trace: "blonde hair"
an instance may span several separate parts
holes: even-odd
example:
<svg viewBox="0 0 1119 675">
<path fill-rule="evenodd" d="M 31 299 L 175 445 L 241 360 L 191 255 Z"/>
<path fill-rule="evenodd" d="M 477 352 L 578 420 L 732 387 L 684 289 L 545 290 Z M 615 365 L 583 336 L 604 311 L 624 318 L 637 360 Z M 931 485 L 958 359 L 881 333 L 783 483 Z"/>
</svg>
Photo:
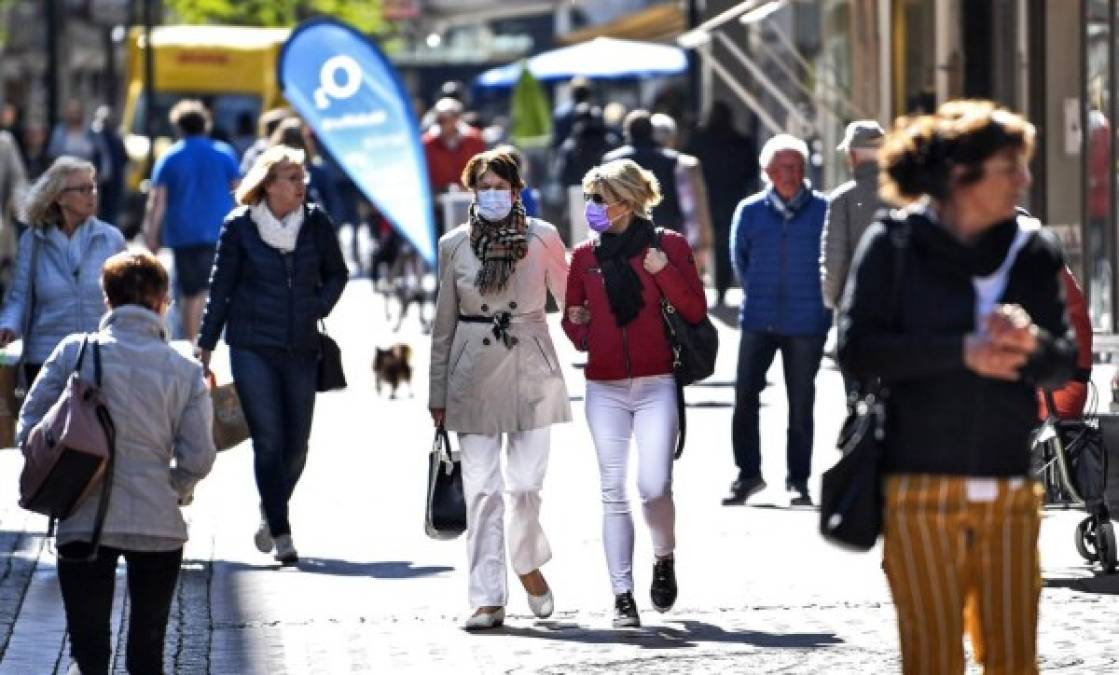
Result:
<svg viewBox="0 0 1119 675">
<path fill-rule="evenodd" d="M 93 164 L 83 159 L 71 156 L 64 155 L 57 158 L 29 189 L 25 202 L 23 212 L 24 221 L 32 227 L 44 228 L 50 225 L 57 225 L 62 217 L 57 203 L 66 188 L 67 178 L 73 173 L 86 172 L 94 179 L 97 174 Z"/>
<path fill-rule="evenodd" d="M 622 203 L 643 218 L 650 219 L 652 210 L 663 199 L 659 183 L 654 175 L 629 159 L 620 159 L 592 168 L 583 178 L 583 189 L 587 194 L 599 189 L 609 203 Z"/>
<path fill-rule="evenodd" d="M 256 205 L 263 199 L 265 186 L 275 178 L 276 170 L 281 166 L 288 163 L 303 167 L 307 154 L 302 150 L 282 145 L 278 145 L 269 148 L 259 155 L 252 167 L 247 173 L 238 186 L 235 192 L 235 199 L 238 204 L 245 205 Z"/>
</svg>

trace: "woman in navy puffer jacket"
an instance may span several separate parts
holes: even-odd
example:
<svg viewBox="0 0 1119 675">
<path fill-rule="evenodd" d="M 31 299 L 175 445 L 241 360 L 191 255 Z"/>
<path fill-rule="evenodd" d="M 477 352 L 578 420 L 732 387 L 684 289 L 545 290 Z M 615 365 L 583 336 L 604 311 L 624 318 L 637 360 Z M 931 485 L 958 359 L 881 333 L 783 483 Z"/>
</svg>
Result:
<svg viewBox="0 0 1119 675">
<path fill-rule="evenodd" d="M 342 293 L 348 274 L 330 219 L 320 207 L 303 203 L 306 195 L 304 152 L 279 145 L 263 152 L 239 186 L 236 197 L 240 204 L 227 219 L 220 234 L 209 296 L 199 337 L 199 356 L 208 371 L 211 353 L 224 326 L 230 351 L 231 369 L 253 441 L 255 477 L 262 502 L 262 521 L 253 541 L 264 554 L 276 548 L 276 559 L 288 565 L 297 561 L 288 515 L 288 503 L 305 464 L 316 391 L 317 362 L 320 346 L 316 323 L 330 312 Z"/>
</svg>

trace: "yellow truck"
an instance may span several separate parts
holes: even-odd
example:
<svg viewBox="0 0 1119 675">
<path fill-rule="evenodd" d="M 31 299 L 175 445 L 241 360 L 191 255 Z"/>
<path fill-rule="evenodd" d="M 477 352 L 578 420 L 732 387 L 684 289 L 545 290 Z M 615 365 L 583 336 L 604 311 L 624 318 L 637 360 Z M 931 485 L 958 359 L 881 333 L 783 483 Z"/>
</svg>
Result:
<svg viewBox="0 0 1119 675">
<path fill-rule="evenodd" d="M 253 130 L 261 112 L 285 104 L 275 72 L 280 49 L 290 34 L 290 29 L 200 25 L 166 25 L 152 29 L 154 76 L 152 139 L 146 135 L 146 100 L 144 96 L 144 33 L 135 27 L 130 33 L 128 41 L 126 98 L 122 118 L 122 133 L 130 161 L 128 180 L 129 193 L 125 230 L 138 227 L 139 221 L 132 222 L 143 202 L 142 184 L 148 175 L 147 157 L 150 143 L 154 143 L 156 157 L 174 141 L 175 135 L 168 118 L 169 110 L 183 98 L 198 98 L 208 106 L 213 116 L 215 137 L 232 141 L 246 120 L 251 120 Z"/>
</svg>

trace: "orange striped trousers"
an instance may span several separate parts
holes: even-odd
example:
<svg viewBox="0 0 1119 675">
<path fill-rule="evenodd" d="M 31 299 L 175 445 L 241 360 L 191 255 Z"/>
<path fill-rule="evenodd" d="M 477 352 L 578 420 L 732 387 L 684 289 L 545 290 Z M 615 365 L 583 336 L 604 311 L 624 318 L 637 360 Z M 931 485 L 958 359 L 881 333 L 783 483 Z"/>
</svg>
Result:
<svg viewBox="0 0 1119 675">
<path fill-rule="evenodd" d="M 962 477 L 907 474 L 888 476 L 885 483 L 884 566 L 896 608 L 904 674 L 940 675 L 965 672 L 963 637 L 965 629 L 977 660 L 987 675 L 1037 674 L 1036 637 L 1041 583 L 1037 543 L 1040 523 L 1041 487 L 1026 479 L 970 479 Z"/>
</svg>

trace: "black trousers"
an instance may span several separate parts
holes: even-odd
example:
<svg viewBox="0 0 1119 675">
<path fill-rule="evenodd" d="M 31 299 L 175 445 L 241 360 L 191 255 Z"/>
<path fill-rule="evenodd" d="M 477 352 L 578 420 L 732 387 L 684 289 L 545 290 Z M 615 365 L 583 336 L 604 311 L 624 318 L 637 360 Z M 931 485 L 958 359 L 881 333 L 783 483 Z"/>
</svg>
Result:
<svg viewBox="0 0 1119 675">
<path fill-rule="evenodd" d="M 122 555 L 127 563 L 127 579 L 130 608 L 126 661 L 127 670 L 132 675 L 162 675 L 164 638 L 170 609 L 183 555 L 183 548 L 162 552 L 140 552 L 101 546 L 95 561 L 85 560 L 91 550 L 88 543 L 71 543 L 59 547 L 58 573 L 71 645 L 71 655 L 84 675 L 107 675 L 111 652 L 111 634 L 110 623 L 117 562 Z"/>
</svg>

